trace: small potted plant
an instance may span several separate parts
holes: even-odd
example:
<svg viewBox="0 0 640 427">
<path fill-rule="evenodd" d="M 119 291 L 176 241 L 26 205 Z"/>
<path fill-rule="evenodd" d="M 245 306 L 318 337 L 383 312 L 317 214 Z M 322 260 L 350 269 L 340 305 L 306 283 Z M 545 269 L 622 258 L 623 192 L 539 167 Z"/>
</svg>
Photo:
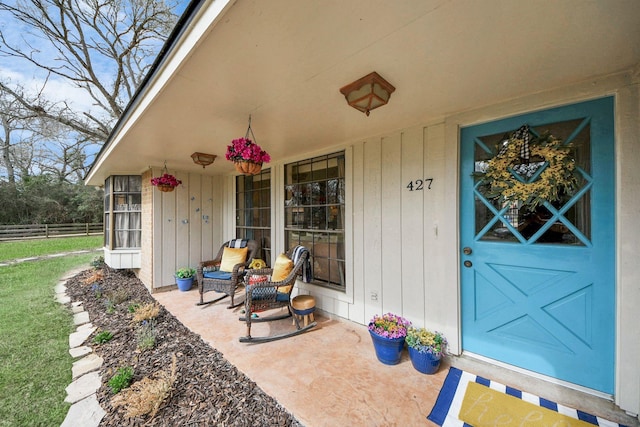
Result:
<svg viewBox="0 0 640 427">
<path fill-rule="evenodd" d="M 406 341 L 409 351 L 409 355 L 412 363 L 415 369 L 422 373 L 428 374 L 432 374 L 438 371 L 441 360 L 445 353 L 447 345 L 447 341 L 443 334 L 437 331 L 433 332 L 424 328 L 418 328 L 410 326 L 407 331 Z"/>
<path fill-rule="evenodd" d="M 254 175 L 260 172 L 263 163 L 267 163 L 271 160 L 270 155 L 257 144 L 247 137 L 232 140 L 231 145 L 228 145 L 225 156 L 227 160 L 234 162 L 236 169 L 240 172 L 246 174 Z"/>
<path fill-rule="evenodd" d="M 381 316 L 376 314 L 369 323 L 368 329 L 371 336 L 378 360 L 385 364 L 394 365 L 400 362 L 401 354 L 403 349 L 408 328 L 412 323 L 406 319 L 392 313 L 387 313 Z"/>
<path fill-rule="evenodd" d="M 178 269 L 175 274 L 176 282 L 180 291 L 186 291 L 190 290 L 193 283 L 196 272 L 194 268 L 187 267 L 183 267 Z"/>
</svg>

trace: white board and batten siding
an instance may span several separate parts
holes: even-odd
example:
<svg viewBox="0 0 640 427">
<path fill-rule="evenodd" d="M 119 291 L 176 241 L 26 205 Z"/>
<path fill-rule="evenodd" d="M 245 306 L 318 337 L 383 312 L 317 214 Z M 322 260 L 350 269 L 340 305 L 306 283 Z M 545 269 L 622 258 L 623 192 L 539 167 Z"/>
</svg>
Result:
<svg viewBox="0 0 640 427">
<path fill-rule="evenodd" d="M 347 172 L 346 241 L 347 287 L 346 294 L 298 283 L 300 287 L 316 296 L 318 307 L 330 313 L 347 318 L 361 324 L 367 324 L 373 315 L 391 312 L 405 316 L 415 324 L 438 330 L 451 337 L 457 337 L 458 312 L 457 291 L 457 259 L 456 168 L 451 171 L 447 168 L 443 122 L 429 126 L 418 126 L 380 137 L 354 143 L 346 150 Z M 451 351 L 458 352 L 458 342 L 453 338 Z M 413 191 L 407 186 L 413 182 Z M 444 258 L 454 258 L 445 263 Z"/>
<path fill-rule="evenodd" d="M 433 242 L 433 236 L 428 236 L 428 241 L 425 241 L 424 230 L 424 199 L 432 196 L 434 185 L 430 191 L 424 184 L 425 175 L 424 153 L 427 142 L 423 136 L 427 133 L 420 127 L 403 131 L 401 135 L 401 173 L 402 181 L 399 189 L 401 208 L 401 246 L 394 249 L 401 251 L 402 268 L 401 283 L 397 284 L 391 283 L 391 292 L 402 290 L 402 314 L 420 326 L 424 317 L 424 281 L 425 247 Z M 422 191 L 418 189 L 422 180 Z M 406 186 L 413 187 L 413 191 Z"/>
<path fill-rule="evenodd" d="M 398 231 L 402 229 L 402 208 L 401 198 L 404 192 L 402 183 L 403 181 L 401 165 L 401 135 L 398 134 L 381 139 L 381 164 L 381 178 L 380 193 L 381 213 L 380 217 L 381 223 L 381 248 L 378 261 L 382 267 L 381 272 L 381 282 L 379 299 L 382 303 L 382 307 L 375 307 L 384 312 L 400 312 L 402 308 L 403 295 L 402 288 L 402 250 L 397 248 L 402 248 L 402 234 Z M 366 322 L 376 313 L 368 313 L 369 317 Z M 385 284 L 384 293 L 381 285 Z"/>
<path fill-rule="evenodd" d="M 175 284 L 174 272 L 182 267 L 196 267 L 200 261 L 212 259 L 218 252 L 221 242 L 222 223 L 224 202 L 223 197 L 224 190 L 221 177 L 182 173 L 179 171 L 174 174 L 183 184 L 171 192 L 154 191 L 153 216 L 153 228 L 154 232 L 153 245 L 153 288 L 157 289 Z"/>
</svg>

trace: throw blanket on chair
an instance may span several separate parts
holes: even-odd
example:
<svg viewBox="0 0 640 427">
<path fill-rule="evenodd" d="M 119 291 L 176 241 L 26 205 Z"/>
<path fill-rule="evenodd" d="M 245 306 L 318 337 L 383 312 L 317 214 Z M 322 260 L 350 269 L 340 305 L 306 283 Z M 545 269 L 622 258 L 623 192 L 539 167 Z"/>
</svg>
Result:
<svg viewBox="0 0 640 427">
<path fill-rule="evenodd" d="M 247 246 L 247 244 L 248 240 L 242 239 L 232 239 L 234 240 L 230 240 L 228 246 L 230 248 L 243 248 Z"/>
<path fill-rule="evenodd" d="M 310 253 L 304 263 L 302 267 L 302 280 L 307 283 L 309 283 L 313 280 L 313 276 L 311 258 Z M 306 252 L 309 253 L 308 249 L 303 246 L 299 245 L 294 248 L 292 255 L 292 260 L 296 265 L 300 257 L 300 256 Z"/>
</svg>

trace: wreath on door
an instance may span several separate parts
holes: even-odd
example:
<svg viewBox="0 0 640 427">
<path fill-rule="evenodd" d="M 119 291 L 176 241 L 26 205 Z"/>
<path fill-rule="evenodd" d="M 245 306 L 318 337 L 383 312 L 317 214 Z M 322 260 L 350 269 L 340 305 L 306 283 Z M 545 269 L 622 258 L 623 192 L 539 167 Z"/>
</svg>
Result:
<svg viewBox="0 0 640 427">
<path fill-rule="evenodd" d="M 478 174 L 486 188 L 485 197 L 492 199 L 497 199 L 501 202 L 521 202 L 528 210 L 532 211 L 545 202 L 553 203 L 561 200 L 565 195 L 574 193 L 578 185 L 578 172 L 576 168 L 575 161 L 571 154 L 572 145 L 564 143 L 559 139 L 548 133 L 542 135 L 538 137 L 532 135 L 528 125 L 524 125 L 500 142 L 498 154 L 488 161 L 485 171 Z"/>
</svg>

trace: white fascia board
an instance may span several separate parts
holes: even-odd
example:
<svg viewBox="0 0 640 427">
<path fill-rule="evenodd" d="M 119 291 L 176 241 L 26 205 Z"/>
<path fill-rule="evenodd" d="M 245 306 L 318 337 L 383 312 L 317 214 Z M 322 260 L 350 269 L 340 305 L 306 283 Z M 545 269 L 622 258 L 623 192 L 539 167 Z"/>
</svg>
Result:
<svg viewBox="0 0 640 427">
<path fill-rule="evenodd" d="M 207 32 L 217 24 L 227 11 L 237 0 L 208 0 L 198 11 L 196 16 L 185 30 L 171 50 L 166 55 L 164 60 L 147 83 L 138 99 L 122 114 L 129 114 L 125 122 L 116 124 L 119 128 L 116 133 L 106 142 L 107 146 L 98 159 L 85 179 L 85 182 L 90 182 L 96 173 L 102 166 L 105 160 L 111 153 L 140 117 L 144 111 L 148 108 L 192 51 Z"/>
</svg>

